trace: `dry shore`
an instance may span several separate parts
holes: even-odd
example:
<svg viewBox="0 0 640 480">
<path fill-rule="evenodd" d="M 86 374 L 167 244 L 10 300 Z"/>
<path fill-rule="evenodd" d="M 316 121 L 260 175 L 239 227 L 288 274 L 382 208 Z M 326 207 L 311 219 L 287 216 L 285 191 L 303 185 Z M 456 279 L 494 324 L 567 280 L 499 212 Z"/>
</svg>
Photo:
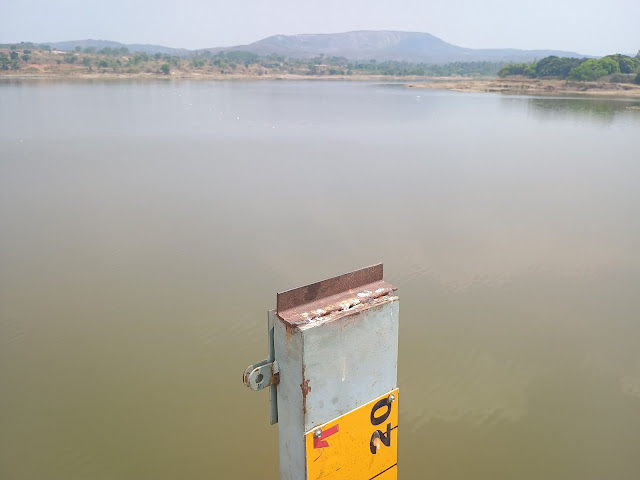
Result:
<svg viewBox="0 0 640 480">
<path fill-rule="evenodd" d="M 476 92 L 552 96 L 592 96 L 609 97 L 640 98 L 640 85 L 624 83 L 582 82 L 558 80 L 551 80 L 529 79 L 514 79 L 479 80 L 469 79 L 445 80 L 435 80 L 429 83 L 414 83 L 407 85 L 412 88 L 431 89 L 442 89 L 461 92 Z"/>
</svg>

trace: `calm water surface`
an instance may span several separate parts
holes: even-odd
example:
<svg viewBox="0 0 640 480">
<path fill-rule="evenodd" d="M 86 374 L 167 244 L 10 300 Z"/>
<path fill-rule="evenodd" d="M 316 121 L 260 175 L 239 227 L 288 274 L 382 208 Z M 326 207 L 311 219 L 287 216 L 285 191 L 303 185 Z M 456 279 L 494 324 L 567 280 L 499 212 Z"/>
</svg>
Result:
<svg viewBox="0 0 640 480">
<path fill-rule="evenodd" d="M 266 356 L 266 310 L 275 306 L 275 292 L 380 261 L 385 263 L 387 281 L 400 286 L 401 312 L 399 383 L 402 393 L 399 473 L 402 479 L 638 480 L 640 471 L 640 112 L 627 108 L 640 102 L 587 99 L 550 99 L 415 90 L 396 85 L 336 82 L 4 82 L 0 82 L 0 479 L 21 480 L 277 478 L 277 428 L 268 426 L 268 394 L 250 392 L 240 381 L 244 367 Z"/>
</svg>

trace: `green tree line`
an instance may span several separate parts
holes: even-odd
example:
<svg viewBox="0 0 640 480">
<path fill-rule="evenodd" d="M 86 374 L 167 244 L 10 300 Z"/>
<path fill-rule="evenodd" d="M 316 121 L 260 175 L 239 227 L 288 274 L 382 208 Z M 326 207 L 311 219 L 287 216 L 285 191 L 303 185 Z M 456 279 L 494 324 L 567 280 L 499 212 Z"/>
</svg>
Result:
<svg viewBox="0 0 640 480">
<path fill-rule="evenodd" d="M 640 85 L 640 53 L 635 57 L 618 54 L 609 55 L 599 59 L 593 58 L 575 58 L 551 56 L 542 59 L 536 62 L 506 65 L 497 72 L 500 77 L 519 75 L 534 78 L 555 78 L 582 81 L 594 81 L 610 75 L 612 81 L 634 81 Z"/>
</svg>

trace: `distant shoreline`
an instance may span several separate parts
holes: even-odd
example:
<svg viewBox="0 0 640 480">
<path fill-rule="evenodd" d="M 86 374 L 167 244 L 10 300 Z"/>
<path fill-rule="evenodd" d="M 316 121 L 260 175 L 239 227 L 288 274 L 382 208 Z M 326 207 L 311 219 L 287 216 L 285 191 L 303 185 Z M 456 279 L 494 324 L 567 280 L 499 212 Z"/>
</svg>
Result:
<svg viewBox="0 0 640 480">
<path fill-rule="evenodd" d="M 69 73 L 61 74 L 49 72 L 27 73 L 18 71 L 14 73 L 0 73 L 0 80 L 7 79 L 33 79 L 90 80 L 146 79 L 153 80 L 323 80 L 332 81 L 336 80 L 359 81 L 373 81 L 400 82 L 404 83 L 430 81 L 442 79 L 442 77 L 398 76 L 361 74 L 343 75 L 305 75 L 282 73 L 268 73 L 261 75 L 255 75 L 243 73 L 231 73 L 227 74 L 213 73 L 207 73 L 173 72 L 169 75 L 149 73 Z"/>
<path fill-rule="evenodd" d="M 522 79 L 498 79 L 490 80 L 468 79 L 446 80 L 435 80 L 429 83 L 410 83 L 407 87 L 422 89 L 434 89 L 473 93 L 497 93 L 515 95 L 553 96 L 580 96 L 618 98 L 640 98 L 640 85 L 625 83 L 591 82 L 539 79 Z"/>
<path fill-rule="evenodd" d="M 95 80 L 163 80 L 170 81 L 195 80 L 236 81 L 240 80 L 255 81 L 264 80 L 275 81 L 279 80 L 290 81 L 294 80 L 325 81 L 370 81 L 403 83 L 408 88 L 452 91 L 470 93 L 497 93 L 513 95 L 552 96 L 581 96 L 615 98 L 640 98 L 640 85 L 625 83 L 583 82 L 559 80 L 518 78 L 514 79 L 497 79 L 401 76 L 373 75 L 308 75 L 267 73 L 263 75 L 240 74 L 236 73 L 223 74 L 217 73 L 205 74 L 186 72 L 175 72 L 168 75 L 148 73 L 69 73 L 63 74 L 47 72 L 30 73 L 16 72 L 8 74 L 0 74 L 0 81 L 9 80 L 66 80 L 70 81 Z"/>
</svg>

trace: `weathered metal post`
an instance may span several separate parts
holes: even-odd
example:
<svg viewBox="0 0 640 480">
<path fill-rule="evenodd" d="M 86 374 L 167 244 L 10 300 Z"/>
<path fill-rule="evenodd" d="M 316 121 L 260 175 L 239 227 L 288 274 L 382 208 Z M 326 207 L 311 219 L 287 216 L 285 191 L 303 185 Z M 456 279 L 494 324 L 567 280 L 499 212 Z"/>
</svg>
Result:
<svg viewBox="0 0 640 480">
<path fill-rule="evenodd" d="M 324 478 L 358 480 L 388 480 L 397 478 L 397 448 L 398 402 L 397 376 L 399 300 L 393 293 L 397 288 L 384 282 L 382 263 L 278 294 L 276 310 L 268 313 L 270 358 L 246 368 L 244 383 L 256 391 L 269 386 L 271 391 L 271 422 L 279 424 L 280 480 L 315 480 Z"/>
</svg>

